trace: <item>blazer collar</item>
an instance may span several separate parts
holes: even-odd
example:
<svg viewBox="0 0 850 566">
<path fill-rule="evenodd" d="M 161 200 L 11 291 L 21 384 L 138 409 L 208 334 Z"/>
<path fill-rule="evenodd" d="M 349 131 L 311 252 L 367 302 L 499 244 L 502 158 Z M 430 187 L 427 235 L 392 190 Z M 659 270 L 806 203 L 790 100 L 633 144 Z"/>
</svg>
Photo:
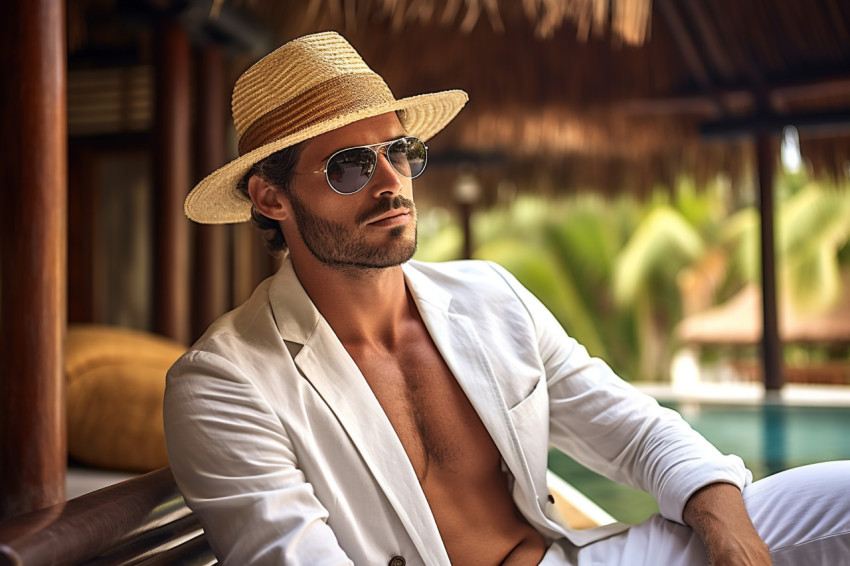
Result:
<svg viewBox="0 0 850 566">
<path fill-rule="evenodd" d="M 280 268 L 272 279 L 269 296 L 271 306 L 279 332 L 285 341 L 305 345 L 316 331 L 323 317 L 316 308 L 298 280 L 290 258 L 286 254 Z M 409 262 L 402 267 L 405 277 L 418 306 L 426 303 L 437 312 L 448 313 L 452 298 L 450 294 L 436 284 L 414 267 L 417 262 Z"/>
<path fill-rule="evenodd" d="M 356 365 L 320 312 L 316 308 L 299 282 L 289 259 L 285 258 L 283 264 L 271 283 L 269 298 L 278 329 L 303 377 L 308 380 L 334 414 L 361 455 L 365 464 L 395 510 L 426 564 L 449 566 L 450 562 L 426 499 L 404 449 L 382 408 Z"/>
<path fill-rule="evenodd" d="M 308 342 L 309 338 L 315 331 L 322 317 L 301 285 L 294 270 L 291 260 L 287 254 L 284 258 L 280 268 L 272 280 L 269 292 L 270 303 L 277 327 L 284 341 L 296 343 L 302 346 Z"/>
</svg>

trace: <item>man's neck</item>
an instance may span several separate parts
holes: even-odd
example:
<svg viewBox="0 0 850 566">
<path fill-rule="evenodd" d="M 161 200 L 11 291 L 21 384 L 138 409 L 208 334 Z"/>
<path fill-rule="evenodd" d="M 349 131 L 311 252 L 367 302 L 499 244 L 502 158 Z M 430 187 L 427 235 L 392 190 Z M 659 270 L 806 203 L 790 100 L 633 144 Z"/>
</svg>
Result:
<svg viewBox="0 0 850 566">
<path fill-rule="evenodd" d="M 399 335 L 402 324 L 410 318 L 415 307 L 408 292 L 401 266 L 379 269 L 330 267 L 317 261 L 303 261 L 293 258 L 293 267 L 301 284 L 319 311 L 326 319 L 345 347 L 380 347 L 392 349 Z"/>
</svg>

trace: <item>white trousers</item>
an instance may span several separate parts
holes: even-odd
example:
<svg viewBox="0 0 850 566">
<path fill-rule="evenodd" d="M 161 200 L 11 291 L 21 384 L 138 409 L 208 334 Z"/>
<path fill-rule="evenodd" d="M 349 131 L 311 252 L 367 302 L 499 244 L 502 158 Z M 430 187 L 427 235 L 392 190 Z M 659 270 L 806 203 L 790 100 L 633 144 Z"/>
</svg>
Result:
<svg viewBox="0 0 850 566">
<path fill-rule="evenodd" d="M 839 461 L 800 467 L 769 476 L 746 487 L 743 492 L 745 504 L 757 530 L 770 549 L 774 566 L 850 565 L 850 461 Z M 563 541 L 552 544 L 540 566 L 595 566 L 599 565 L 642 566 L 688 566 L 708 564 L 706 551 L 701 541 L 689 527 L 667 520 L 656 514 L 643 523 L 636 525 L 621 533 L 578 549 Z"/>
</svg>

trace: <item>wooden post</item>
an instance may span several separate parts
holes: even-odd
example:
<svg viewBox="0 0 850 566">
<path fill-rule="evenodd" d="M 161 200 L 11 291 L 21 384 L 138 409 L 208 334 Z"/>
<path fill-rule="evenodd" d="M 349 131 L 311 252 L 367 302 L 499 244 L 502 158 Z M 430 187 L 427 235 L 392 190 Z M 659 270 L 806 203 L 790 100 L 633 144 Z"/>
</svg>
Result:
<svg viewBox="0 0 850 566">
<path fill-rule="evenodd" d="M 66 311 L 66 268 L 67 162 L 65 2 L 52 0 L 6 3 L 0 22 L 0 53 L 3 75 L 0 91 L 0 134 L 4 143 L 0 156 L 4 201 L 0 209 L 0 362 L 0 520 L 64 501 L 67 452 L 65 437 L 63 346 Z"/>
<path fill-rule="evenodd" d="M 463 259 L 471 259 L 474 248 L 472 224 L 472 217 L 476 201 L 480 200 L 481 192 L 481 188 L 471 168 L 466 167 L 459 175 L 453 188 L 453 196 L 458 205 L 463 235 L 463 244 L 462 255 Z"/>
<path fill-rule="evenodd" d="M 193 293 L 193 310 L 192 339 L 197 338 L 204 332 L 207 326 L 230 307 L 229 262 L 229 226 L 219 225 L 197 225 Z M 200 54 L 197 95 L 198 104 L 197 141 L 197 179 L 201 179 L 223 165 L 225 160 L 225 125 L 228 115 L 228 99 L 225 81 L 225 59 L 220 48 L 216 46 L 206 46 Z"/>
<path fill-rule="evenodd" d="M 472 259 L 473 249 L 472 220 L 473 206 L 472 202 L 460 202 L 458 206 L 459 206 L 463 238 L 462 255 L 462 259 Z"/>
<path fill-rule="evenodd" d="M 761 219 L 761 253 L 763 334 L 762 338 L 763 376 L 766 392 L 777 391 L 783 386 L 782 363 L 782 347 L 778 330 L 774 226 L 773 174 L 775 155 L 770 135 L 764 131 L 756 134 L 756 146 L 759 192 L 759 203 Z"/>
<path fill-rule="evenodd" d="M 183 201 L 190 187 L 190 60 L 191 50 L 188 35 L 176 22 L 165 20 L 158 24 L 156 64 L 156 99 L 154 152 L 155 178 L 153 203 L 154 255 L 154 291 L 153 295 L 154 331 L 162 335 L 184 343 L 189 341 L 190 306 L 189 289 L 189 222 L 183 213 Z"/>
<path fill-rule="evenodd" d="M 68 204 L 68 243 L 67 260 L 74 268 L 68 272 L 67 294 L 69 298 L 67 318 L 68 324 L 99 322 L 105 320 L 102 297 L 105 293 L 105 286 L 96 275 L 98 269 L 104 262 L 98 251 L 98 243 L 102 238 L 101 217 L 98 213 L 99 189 L 95 175 L 95 155 L 91 148 L 81 144 L 74 144 L 72 140 L 69 145 Z"/>
</svg>

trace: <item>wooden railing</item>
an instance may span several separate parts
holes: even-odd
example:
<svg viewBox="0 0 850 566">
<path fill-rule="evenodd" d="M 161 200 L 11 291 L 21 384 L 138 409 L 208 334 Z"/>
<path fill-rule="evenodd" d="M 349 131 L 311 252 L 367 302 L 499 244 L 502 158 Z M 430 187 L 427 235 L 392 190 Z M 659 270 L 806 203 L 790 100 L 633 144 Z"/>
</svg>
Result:
<svg viewBox="0 0 850 566">
<path fill-rule="evenodd" d="M 0 566 L 36 566 L 85 565 L 89 566 L 170 565 L 208 566 L 217 564 L 215 557 L 208 545 L 205 534 L 196 517 L 186 505 L 169 468 L 164 468 L 81 496 L 51 507 L 16 517 L 0 523 Z M 582 529 L 609 523 L 615 520 L 551 472 L 548 476 L 549 488 L 555 500 L 558 520 L 573 528 Z"/>
<path fill-rule="evenodd" d="M 195 516 L 185 504 L 169 468 L 164 468 L 44 509 L 0 522 L 0 566 L 117 565 L 213 565 L 216 560 L 206 541 L 205 535 Z"/>
</svg>

